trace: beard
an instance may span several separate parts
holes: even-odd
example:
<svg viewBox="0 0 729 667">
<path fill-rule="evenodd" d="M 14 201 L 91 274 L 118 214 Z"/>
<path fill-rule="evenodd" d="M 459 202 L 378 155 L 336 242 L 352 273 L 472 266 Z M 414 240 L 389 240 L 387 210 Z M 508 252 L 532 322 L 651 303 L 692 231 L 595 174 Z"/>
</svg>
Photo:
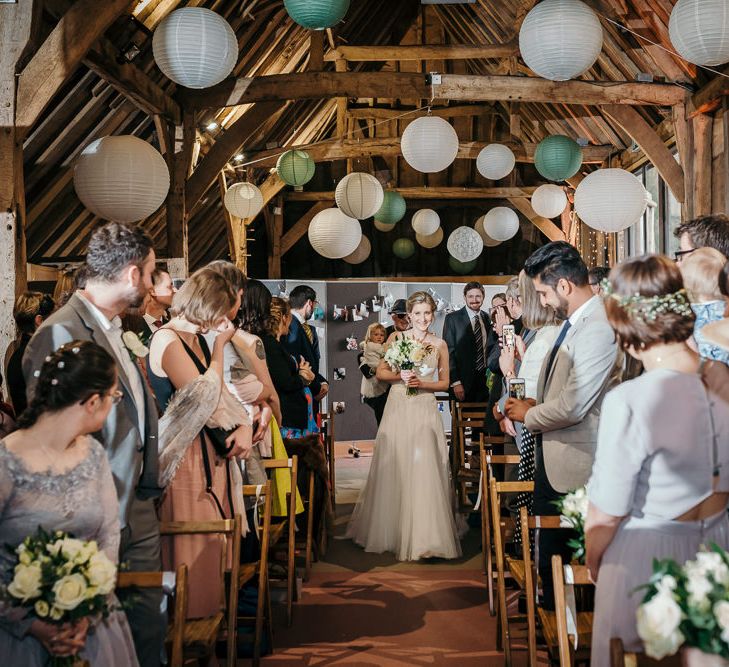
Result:
<svg viewBox="0 0 729 667">
<path fill-rule="evenodd" d="M 129 290 L 125 296 L 125 300 L 128 306 L 134 308 L 139 308 L 143 303 L 147 295 L 147 291 L 140 282 L 140 285 L 136 288 L 129 288 Z"/>
<path fill-rule="evenodd" d="M 558 318 L 563 321 L 569 319 L 568 310 L 568 302 L 565 298 L 558 295 L 558 305 L 554 307 L 555 312 Z"/>
</svg>

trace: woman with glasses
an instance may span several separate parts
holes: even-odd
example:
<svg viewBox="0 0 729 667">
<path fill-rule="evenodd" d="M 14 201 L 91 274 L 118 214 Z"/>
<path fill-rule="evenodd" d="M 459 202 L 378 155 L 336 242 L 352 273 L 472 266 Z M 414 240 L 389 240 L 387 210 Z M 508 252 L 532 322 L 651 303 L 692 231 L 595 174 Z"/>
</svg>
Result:
<svg viewBox="0 0 729 667">
<path fill-rule="evenodd" d="M 91 342 L 76 340 L 63 346 L 47 357 L 41 368 L 35 371 L 38 380 L 32 400 L 17 422 L 20 429 L 0 440 L 0 544 L 14 548 L 39 527 L 49 531 L 61 530 L 82 541 L 94 540 L 113 563 L 118 561 L 120 531 L 118 502 L 114 481 L 104 448 L 90 435 L 101 430 L 109 412 L 123 395 L 117 388 L 117 373 L 114 360 L 103 348 Z M 117 602 L 113 601 L 111 614 L 106 618 L 85 619 L 63 625 L 47 623 L 16 608 L 0 606 L 0 653 L 4 664 L 39 667 L 49 664 L 50 659 L 76 655 L 92 667 L 111 666 L 126 667 L 138 664 L 128 623 Z M 10 549 L 3 549 L 0 553 L 0 580 L 7 581 L 13 566 Z"/>
</svg>

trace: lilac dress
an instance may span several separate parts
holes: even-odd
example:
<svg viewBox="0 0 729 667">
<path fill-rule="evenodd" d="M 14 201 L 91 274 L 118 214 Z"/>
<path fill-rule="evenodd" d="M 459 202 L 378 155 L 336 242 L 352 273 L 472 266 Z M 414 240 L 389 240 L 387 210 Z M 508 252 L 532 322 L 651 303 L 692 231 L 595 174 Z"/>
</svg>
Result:
<svg viewBox="0 0 729 667">
<path fill-rule="evenodd" d="M 120 536 L 118 502 L 114 482 L 104 448 L 95 440 L 89 437 L 89 449 L 86 457 L 73 468 L 62 474 L 29 471 L 22 460 L 7 449 L 4 442 L 0 441 L 0 571 L 0 637 L 0 664 L 28 667 L 42 667 L 48 664 L 49 655 L 41 643 L 27 633 L 34 618 L 24 618 L 21 610 L 7 606 L 3 585 L 9 581 L 12 573 L 12 560 L 4 545 L 15 547 L 40 526 L 48 530 L 63 530 L 82 540 L 95 540 L 110 559 L 117 563 Z M 92 667 L 133 667 L 138 665 L 130 629 L 124 613 L 117 609 L 105 619 L 95 622 L 90 629 L 80 657 L 89 662 Z M 118 609 L 118 602 L 114 598 L 113 603 Z"/>
</svg>

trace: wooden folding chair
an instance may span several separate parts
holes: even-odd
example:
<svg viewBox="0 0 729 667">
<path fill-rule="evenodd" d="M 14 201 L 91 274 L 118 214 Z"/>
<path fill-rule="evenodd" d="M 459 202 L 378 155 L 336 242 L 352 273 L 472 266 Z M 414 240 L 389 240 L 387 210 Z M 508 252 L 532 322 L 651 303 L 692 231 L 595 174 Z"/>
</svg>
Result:
<svg viewBox="0 0 729 667">
<path fill-rule="evenodd" d="M 188 580 L 187 565 L 179 565 L 175 573 L 155 572 L 119 572 L 117 580 L 117 589 L 134 588 L 162 588 L 164 593 L 170 597 L 174 592 L 174 606 L 170 614 L 171 618 L 166 635 L 166 642 L 168 649 L 169 667 L 182 667 L 184 662 L 183 653 L 184 632 L 187 612 Z M 170 578 L 167 574 L 174 575 L 174 586 L 171 586 Z"/>
<path fill-rule="evenodd" d="M 683 663 L 681 653 L 677 653 L 659 660 L 651 658 L 644 653 L 625 652 L 623 643 L 621 638 L 612 638 L 610 642 L 610 651 L 611 667 L 681 667 Z"/>
<path fill-rule="evenodd" d="M 574 620 L 578 643 L 576 650 L 573 641 L 574 635 L 570 634 L 568 626 L 566 590 L 567 582 L 575 586 L 595 586 L 590 578 L 587 567 L 576 563 L 564 565 L 561 556 L 555 554 L 552 558 L 552 569 L 555 604 L 555 610 L 553 616 L 541 609 L 540 619 L 545 637 L 549 648 L 551 637 L 556 634 L 560 667 L 571 667 L 577 661 L 589 661 L 590 655 L 593 620 L 594 616 L 593 612 L 577 612 Z M 554 617 L 554 625 L 551 624 Z"/>
<path fill-rule="evenodd" d="M 335 453 L 335 413 L 333 407 L 330 407 L 329 412 L 322 414 L 322 436 L 324 440 L 325 451 L 328 464 L 331 504 L 333 511 L 336 507 L 336 476 Z"/>
<path fill-rule="evenodd" d="M 226 543 L 221 550 L 221 598 L 225 611 L 206 618 L 186 620 L 184 628 L 183 653 L 185 659 L 195 659 L 199 660 L 214 657 L 218 639 L 225 629 L 227 649 L 227 666 L 234 667 L 237 659 L 237 642 L 236 621 L 239 586 L 228 586 L 226 595 L 226 575 L 233 582 L 238 580 L 240 567 L 241 531 L 241 518 L 238 514 L 234 519 L 212 521 L 164 522 L 160 524 L 160 535 L 165 536 L 196 535 L 211 535 L 218 534 L 224 536 Z M 227 565 L 229 552 L 231 559 L 231 567 L 229 571 Z M 229 540 L 231 549 L 226 546 Z"/>
</svg>

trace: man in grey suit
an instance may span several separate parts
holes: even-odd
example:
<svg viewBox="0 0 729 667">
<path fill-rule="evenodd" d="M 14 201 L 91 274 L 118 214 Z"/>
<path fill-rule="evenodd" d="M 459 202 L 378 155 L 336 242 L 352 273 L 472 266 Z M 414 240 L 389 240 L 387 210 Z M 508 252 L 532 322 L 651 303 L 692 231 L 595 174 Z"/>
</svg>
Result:
<svg viewBox="0 0 729 667">
<path fill-rule="evenodd" d="M 116 360 L 119 387 L 123 394 L 123 401 L 113 407 L 98 438 L 105 448 L 109 459 L 119 500 L 121 534 L 120 561 L 132 570 L 152 571 L 161 569 L 159 527 L 153 501 L 160 493 L 158 482 L 157 412 L 154 399 L 123 341 L 120 316 L 127 308 L 140 306 L 152 285 L 151 276 L 155 266 L 155 255 L 150 237 L 138 226 L 110 222 L 95 230 L 90 239 L 86 258 L 87 280 L 85 287 L 74 293 L 66 304 L 44 321 L 29 343 L 23 358 L 23 369 L 29 398 L 34 392 L 36 380 L 35 371 L 40 368 L 46 356 L 62 345 L 73 340 L 90 340 L 102 346 Z M 144 667 L 159 667 L 166 623 L 160 608 L 162 592 L 153 589 L 135 594 L 132 606 L 127 612 L 140 664 Z"/>
<path fill-rule="evenodd" d="M 616 383 L 620 373 L 618 348 L 615 335 L 608 322 L 602 300 L 592 292 L 588 282 L 588 271 L 576 248 L 565 242 L 559 241 L 545 245 L 530 256 L 525 265 L 525 272 L 533 280 L 542 304 L 553 308 L 563 324 L 553 348 L 544 361 L 538 385 L 537 400 L 508 400 L 504 409 L 511 420 L 523 422 L 531 433 L 538 435 L 535 466 L 534 512 L 538 515 L 559 515 L 555 502 L 566 493 L 586 484 L 590 476 L 597 442 L 598 425 L 602 401 L 607 391 Z M 554 605 L 551 577 L 551 557 L 557 553 L 568 559 L 572 551 L 567 545 L 571 531 L 548 530 L 539 532 L 539 570 L 543 580 L 544 605 Z"/>
</svg>

